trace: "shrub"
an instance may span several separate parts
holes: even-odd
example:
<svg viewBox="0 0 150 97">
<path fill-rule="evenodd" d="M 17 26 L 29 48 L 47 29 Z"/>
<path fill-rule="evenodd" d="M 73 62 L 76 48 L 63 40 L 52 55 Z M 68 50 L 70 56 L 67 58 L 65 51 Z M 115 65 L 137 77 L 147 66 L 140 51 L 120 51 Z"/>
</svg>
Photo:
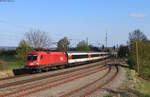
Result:
<svg viewBox="0 0 150 97">
<path fill-rule="evenodd" d="M 29 51 L 31 50 L 27 43 L 23 40 L 21 41 L 20 42 L 19 46 L 16 51 L 17 53 L 16 57 L 17 61 L 17 64 L 21 65 L 25 65 L 26 59 L 26 57 Z"/>
<path fill-rule="evenodd" d="M 105 95 L 102 97 L 114 97 L 111 95 Z"/>
</svg>

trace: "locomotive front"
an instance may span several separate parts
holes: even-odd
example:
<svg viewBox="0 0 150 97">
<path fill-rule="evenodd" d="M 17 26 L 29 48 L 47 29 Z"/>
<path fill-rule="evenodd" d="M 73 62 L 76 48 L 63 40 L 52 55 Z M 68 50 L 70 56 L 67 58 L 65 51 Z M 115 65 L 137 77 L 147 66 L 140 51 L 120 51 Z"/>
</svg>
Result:
<svg viewBox="0 0 150 97">
<path fill-rule="evenodd" d="M 31 52 L 27 55 L 26 62 L 26 67 L 32 67 L 39 66 L 39 57 L 40 55 L 36 52 Z"/>
</svg>

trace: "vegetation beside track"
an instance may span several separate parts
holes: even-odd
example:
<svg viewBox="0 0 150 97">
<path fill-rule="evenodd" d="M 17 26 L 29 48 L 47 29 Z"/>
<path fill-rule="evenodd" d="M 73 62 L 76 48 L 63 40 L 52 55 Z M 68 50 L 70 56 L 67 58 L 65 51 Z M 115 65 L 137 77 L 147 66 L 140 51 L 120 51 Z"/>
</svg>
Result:
<svg viewBox="0 0 150 97">
<path fill-rule="evenodd" d="M 129 33 L 129 37 L 128 44 L 127 46 L 120 46 L 119 51 L 118 50 L 119 57 L 123 57 L 127 59 L 128 59 L 128 63 L 130 68 L 135 70 L 138 74 L 141 77 L 147 80 L 150 80 L 150 42 L 149 40 L 143 32 L 142 32 L 138 29 L 136 30 L 135 30 L 131 33 Z"/>
<path fill-rule="evenodd" d="M 127 90 L 133 93 L 139 97 L 150 97 L 150 82 L 143 79 L 137 76 L 137 74 L 133 74 L 134 71 L 129 68 L 126 69 L 127 73 L 127 78 L 128 82 L 126 83 L 129 84 L 125 86 L 128 86 L 125 88 L 129 89 Z"/>
<path fill-rule="evenodd" d="M 0 70 L 4 71 L 7 70 L 11 70 L 19 68 L 22 68 L 24 66 L 22 65 L 17 64 L 17 61 L 15 56 L 0 56 Z"/>
<path fill-rule="evenodd" d="M 102 97 L 114 97 L 111 95 L 105 95 Z"/>
<path fill-rule="evenodd" d="M 141 93 L 144 94 L 145 97 L 150 97 L 150 82 L 147 81 L 143 79 L 139 78 L 137 78 L 137 83 L 136 81 L 135 89 Z"/>
<path fill-rule="evenodd" d="M 139 76 L 145 79 L 150 79 L 150 42 L 139 41 L 138 44 L 138 56 L 139 54 L 138 58 L 139 56 L 138 61 L 140 66 L 139 67 Z M 136 58 L 135 43 L 132 43 L 131 45 L 132 47 L 130 51 L 130 54 L 128 60 L 129 58 L 129 63 L 131 68 L 134 68 L 137 72 Z"/>
</svg>

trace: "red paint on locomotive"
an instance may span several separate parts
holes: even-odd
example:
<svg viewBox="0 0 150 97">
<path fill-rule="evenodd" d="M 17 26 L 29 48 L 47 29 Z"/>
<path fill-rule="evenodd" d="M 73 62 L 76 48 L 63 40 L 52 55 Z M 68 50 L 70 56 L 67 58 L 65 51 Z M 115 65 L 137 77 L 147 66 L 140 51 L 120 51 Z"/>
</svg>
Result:
<svg viewBox="0 0 150 97">
<path fill-rule="evenodd" d="M 66 64 L 67 62 L 67 57 L 65 52 L 51 52 L 37 51 L 31 51 L 33 52 L 29 52 L 26 60 L 27 60 L 26 66 L 29 67 L 42 66 L 53 65 L 57 65 Z"/>
</svg>

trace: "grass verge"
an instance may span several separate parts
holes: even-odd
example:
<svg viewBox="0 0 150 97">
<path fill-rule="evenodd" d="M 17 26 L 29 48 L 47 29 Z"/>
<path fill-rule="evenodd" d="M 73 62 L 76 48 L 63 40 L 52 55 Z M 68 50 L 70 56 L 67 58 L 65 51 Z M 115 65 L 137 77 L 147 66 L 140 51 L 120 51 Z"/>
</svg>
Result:
<svg viewBox="0 0 150 97">
<path fill-rule="evenodd" d="M 136 75 L 137 76 L 133 76 L 132 71 L 131 73 L 131 69 L 127 68 L 126 71 L 127 69 L 127 77 L 128 81 L 133 83 L 134 85 L 133 90 L 134 88 L 133 92 L 134 90 L 136 94 L 138 97 L 150 97 L 150 82 L 141 78 Z M 135 83 L 134 80 L 134 79 L 136 79 Z"/>
<path fill-rule="evenodd" d="M 10 70 L 21 68 L 22 68 L 25 66 L 18 64 L 17 65 L 16 58 L 15 56 L 0 56 L 0 69 L 1 71 Z"/>
<path fill-rule="evenodd" d="M 150 86 L 150 82 L 141 78 L 137 78 L 137 83 L 136 81 L 135 89 L 143 94 L 148 95 L 149 95 L 149 97 L 150 97 Z"/>
</svg>

